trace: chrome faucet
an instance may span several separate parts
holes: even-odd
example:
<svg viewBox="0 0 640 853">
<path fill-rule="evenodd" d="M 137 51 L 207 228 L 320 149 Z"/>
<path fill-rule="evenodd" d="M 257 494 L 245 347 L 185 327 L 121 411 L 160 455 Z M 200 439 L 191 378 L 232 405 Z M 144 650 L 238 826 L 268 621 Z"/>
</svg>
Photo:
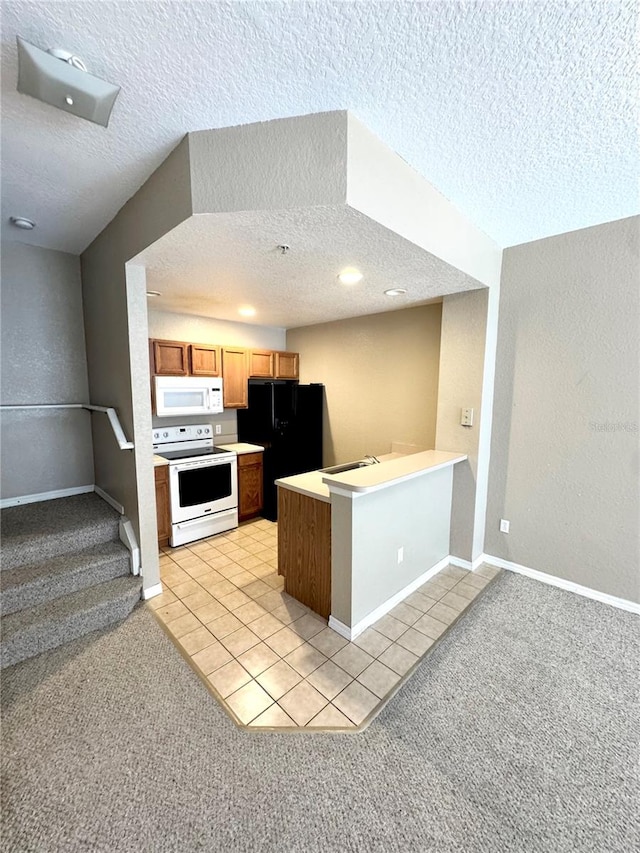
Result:
<svg viewBox="0 0 640 853">
<path fill-rule="evenodd" d="M 364 459 L 368 461 L 369 464 L 379 464 L 379 460 L 376 456 L 370 455 L 366 455 L 365 454 Z"/>
</svg>

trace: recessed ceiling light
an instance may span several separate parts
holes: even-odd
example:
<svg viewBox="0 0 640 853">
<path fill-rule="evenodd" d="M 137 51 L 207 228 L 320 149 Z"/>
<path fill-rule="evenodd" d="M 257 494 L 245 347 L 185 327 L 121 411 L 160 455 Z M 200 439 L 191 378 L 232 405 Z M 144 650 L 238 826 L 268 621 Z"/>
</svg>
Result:
<svg viewBox="0 0 640 853">
<path fill-rule="evenodd" d="M 23 230 L 33 230 L 35 227 L 35 223 L 31 220 L 27 218 L 18 216 L 11 216 L 10 219 L 11 224 L 16 227 Z"/>
<path fill-rule="evenodd" d="M 147 297 L 158 297 L 162 295 L 162 293 L 158 291 L 152 290 L 146 291 L 146 293 Z"/>
<path fill-rule="evenodd" d="M 408 293 L 407 289 L 403 288 L 391 288 L 393 289 L 388 289 L 384 291 L 385 295 L 390 297 L 394 297 L 404 295 Z"/>
<path fill-rule="evenodd" d="M 338 276 L 339 281 L 346 285 L 350 285 L 357 284 L 363 277 L 363 275 L 358 269 L 349 267 L 344 269 Z"/>
<path fill-rule="evenodd" d="M 246 317 L 251 317 L 256 315 L 256 309 L 251 306 L 244 306 L 239 309 L 239 314 Z"/>
</svg>

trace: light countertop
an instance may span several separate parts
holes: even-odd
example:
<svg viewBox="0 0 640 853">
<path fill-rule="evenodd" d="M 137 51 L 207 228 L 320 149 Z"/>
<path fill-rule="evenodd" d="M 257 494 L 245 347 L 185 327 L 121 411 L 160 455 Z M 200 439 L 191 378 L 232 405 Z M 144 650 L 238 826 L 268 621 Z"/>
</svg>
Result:
<svg viewBox="0 0 640 853">
<path fill-rule="evenodd" d="M 379 490 L 400 482 L 461 462 L 467 458 L 465 454 L 443 451 L 429 450 L 405 455 L 393 453 L 380 457 L 380 463 L 338 474 L 330 475 L 315 471 L 276 480 L 276 485 L 330 503 L 330 486 L 334 486 L 344 491 L 361 494 Z"/>
<path fill-rule="evenodd" d="M 169 463 L 167 459 L 154 453 L 153 459 L 154 467 L 158 467 L 168 465 Z"/>
<path fill-rule="evenodd" d="M 229 444 L 221 444 L 216 446 L 224 450 L 233 451 L 240 455 L 248 453 L 262 452 L 264 451 L 264 447 L 260 445 L 256 445 L 248 443 L 231 443 Z"/>
</svg>

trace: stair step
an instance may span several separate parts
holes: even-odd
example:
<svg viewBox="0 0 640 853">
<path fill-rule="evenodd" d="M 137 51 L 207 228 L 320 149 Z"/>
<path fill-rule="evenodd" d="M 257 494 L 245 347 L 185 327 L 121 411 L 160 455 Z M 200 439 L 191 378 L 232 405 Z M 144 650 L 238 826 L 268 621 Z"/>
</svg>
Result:
<svg viewBox="0 0 640 853">
<path fill-rule="evenodd" d="M 140 599 L 141 589 L 141 578 L 130 576 L 121 577 L 32 608 L 8 615 L 2 619 L 2 668 L 12 665 L 89 633 L 106 627 L 126 618 Z"/>
<path fill-rule="evenodd" d="M 130 573 L 130 552 L 118 541 L 109 541 L 54 558 L 46 562 L 27 565 L 0 572 L 0 611 L 2 615 L 8 615 L 23 609 L 35 607 L 58 598 Z"/>
<path fill-rule="evenodd" d="M 5 508 L 0 514 L 3 538 L 1 567 L 3 571 L 40 562 L 104 542 L 118 539 L 119 514 L 95 493 L 88 493 L 64 498 Z"/>
</svg>

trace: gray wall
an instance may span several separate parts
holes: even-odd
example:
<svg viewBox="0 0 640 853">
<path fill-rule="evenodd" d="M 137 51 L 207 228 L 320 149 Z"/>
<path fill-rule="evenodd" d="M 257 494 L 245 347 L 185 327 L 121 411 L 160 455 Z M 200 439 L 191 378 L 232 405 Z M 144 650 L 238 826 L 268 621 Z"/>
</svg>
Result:
<svg viewBox="0 0 640 853">
<path fill-rule="evenodd" d="M 138 534 L 142 560 L 143 585 L 145 590 L 159 582 L 154 476 L 152 463 L 150 391 L 145 269 L 127 262 L 191 214 L 191 197 L 188 138 L 185 138 L 81 256 L 89 383 L 93 403 L 116 407 L 128 438 L 134 441 L 135 451 L 121 451 L 115 441 L 105 417 L 93 415 L 93 430 L 96 483 L 123 505 Z"/>
<path fill-rule="evenodd" d="M 470 562 L 480 555 L 474 553 L 474 528 L 477 502 L 480 498 L 477 487 L 482 415 L 483 394 L 488 393 L 486 384 L 485 357 L 490 289 L 483 288 L 476 290 L 444 297 L 442 309 L 442 327 L 436 439 L 435 449 L 468 454 L 468 459 L 454 467 L 450 554 Z M 471 427 L 461 426 L 461 408 L 474 408 L 474 421 Z M 482 537 L 478 546 L 481 551 Z"/>
<path fill-rule="evenodd" d="M 2 284 L 1 301 L 2 333 L 1 404 L 51 404 L 88 402 L 88 388 L 79 258 L 72 255 L 19 243 L 5 241 L 2 248 Z M 2 412 L 2 434 L 0 491 L 3 499 L 91 485 L 94 481 L 90 414 L 83 410 Z"/>
<path fill-rule="evenodd" d="M 638 330 L 639 304 L 638 271 L 640 217 L 634 217 L 506 249 L 502 277 L 489 494 L 485 552 L 626 600 L 640 601 L 638 515 L 638 415 L 639 407 Z M 512 522 L 509 535 L 499 533 L 500 517 Z"/>
</svg>

